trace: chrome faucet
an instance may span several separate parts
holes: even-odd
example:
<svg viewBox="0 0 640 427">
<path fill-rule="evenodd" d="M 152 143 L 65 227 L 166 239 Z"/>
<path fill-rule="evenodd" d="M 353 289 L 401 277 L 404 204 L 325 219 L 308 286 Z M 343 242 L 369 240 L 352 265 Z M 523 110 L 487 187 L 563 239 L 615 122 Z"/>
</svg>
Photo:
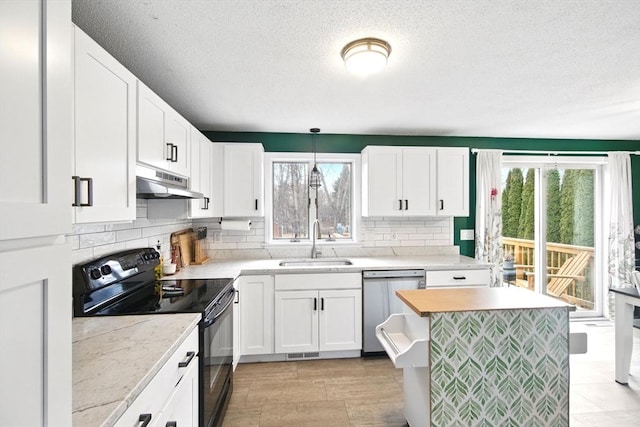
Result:
<svg viewBox="0 0 640 427">
<path fill-rule="evenodd" d="M 319 235 L 320 227 L 319 220 L 315 219 L 313 223 L 312 230 L 312 241 L 311 258 L 314 259 L 318 257 L 318 254 L 321 254 L 321 250 L 320 252 L 316 247 L 316 237 L 318 233 Z"/>
</svg>

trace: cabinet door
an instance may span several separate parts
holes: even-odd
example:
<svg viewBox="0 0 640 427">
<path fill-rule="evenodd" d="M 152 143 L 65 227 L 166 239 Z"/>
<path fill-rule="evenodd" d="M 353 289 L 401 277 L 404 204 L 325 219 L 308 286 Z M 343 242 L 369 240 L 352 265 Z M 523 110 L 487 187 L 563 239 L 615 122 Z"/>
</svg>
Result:
<svg viewBox="0 0 640 427">
<path fill-rule="evenodd" d="M 268 354 L 274 353 L 274 280 L 272 276 L 242 276 L 239 280 L 240 327 L 241 355 Z"/>
<path fill-rule="evenodd" d="M 263 148 L 261 144 L 225 144 L 224 149 L 224 216 L 249 217 L 256 217 L 263 216 Z"/>
<path fill-rule="evenodd" d="M 137 81 L 138 95 L 138 132 L 137 155 L 137 161 L 152 166 L 163 169 L 168 167 L 166 154 L 170 152 L 165 144 L 165 113 L 166 105 L 163 100 L 154 93 L 141 82 Z"/>
<path fill-rule="evenodd" d="M 191 155 L 192 161 L 190 185 L 191 189 L 202 193 L 206 197 L 202 199 L 190 200 L 190 216 L 194 218 L 213 217 L 213 207 L 211 202 L 213 155 L 213 144 L 205 137 L 201 133 L 194 129 L 192 132 L 192 141 L 191 143 L 192 151 Z"/>
<path fill-rule="evenodd" d="M 436 184 L 436 150 L 432 148 L 419 147 L 403 149 L 402 172 L 402 185 L 403 215 L 418 215 L 422 216 L 435 214 Z"/>
<path fill-rule="evenodd" d="M 328 290 L 319 292 L 320 303 L 319 328 L 319 351 L 358 350 L 362 348 L 362 319 L 361 308 L 362 304 L 361 299 L 362 291 L 358 289 L 351 290 Z"/>
<path fill-rule="evenodd" d="M 190 145 L 191 127 L 190 123 L 167 105 L 165 113 L 165 141 L 166 157 L 168 159 L 168 166 L 171 171 L 182 176 L 189 177 L 190 169 Z"/>
<path fill-rule="evenodd" d="M 219 143 L 211 143 L 212 155 L 212 162 L 211 179 L 212 185 L 210 207 L 212 211 L 212 216 L 217 217 L 224 217 L 224 148 L 225 144 Z"/>
<path fill-rule="evenodd" d="M 72 126 L 71 41 L 70 1 L 4 1 L 0 2 L 0 216 L 0 240 L 15 239 L 69 233 L 71 228 L 71 197 L 70 186 Z M 42 58 L 48 58 L 46 64 L 42 64 Z"/>
<path fill-rule="evenodd" d="M 437 215 L 442 216 L 469 216 L 469 150 L 466 148 L 438 148 L 437 155 Z"/>
<path fill-rule="evenodd" d="M 198 426 L 198 365 L 197 360 L 193 359 L 197 363 L 191 363 L 187 371 L 175 388 L 162 411 L 159 415 L 156 422 L 151 425 L 155 427 L 165 427 L 169 425 L 174 425 L 178 427 L 194 427 Z"/>
<path fill-rule="evenodd" d="M 81 178 L 90 178 L 92 182 L 91 189 L 83 186 L 80 192 L 73 197 L 76 204 L 88 203 L 88 191 L 92 192 L 92 206 L 74 208 L 74 222 L 78 223 L 134 220 L 136 215 L 135 139 L 136 123 L 135 117 L 136 77 L 78 28 L 74 26 L 74 125 L 75 129 L 74 150 L 74 175 Z M 80 181 L 84 186 L 86 181 Z"/>
<path fill-rule="evenodd" d="M 402 150 L 394 147 L 369 147 L 363 153 L 363 216 L 396 216 L 403 215 L 402 186 Z"/>
<path fill-rule="evenodd" d="M 72 360 L 71 347 L 71 255 L 70 246 L 63 244 L 0 253 L 0 426 L 71 426 L 71 386 L 72 382 L 71 365 Z"/>
<path fill-rule="evenodd" d="M 280 291 L 275 293 L 275 353 L 318 352 L 318 291 Z"/>
</svg>

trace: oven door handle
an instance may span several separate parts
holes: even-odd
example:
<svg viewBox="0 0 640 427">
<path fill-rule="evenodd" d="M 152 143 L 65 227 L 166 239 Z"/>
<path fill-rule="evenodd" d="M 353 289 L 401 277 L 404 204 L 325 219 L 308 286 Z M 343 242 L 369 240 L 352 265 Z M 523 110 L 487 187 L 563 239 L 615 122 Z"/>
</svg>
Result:
<svg viewBox="0 0 640 427">
<path fill-rule="evenodd" d="M 234 298 L 229 298 L 224 307 L 220 310 L 215 312 L 216 314 L 213 316 L 208 317 L 204 320 L 203 325 L 205 328 L 210 326 L 221 316 L 222 316 L 225 311 L 230 307 L 234 300 Z M 235 295 L 235 291 L 233 294 Z"/>
</svg>

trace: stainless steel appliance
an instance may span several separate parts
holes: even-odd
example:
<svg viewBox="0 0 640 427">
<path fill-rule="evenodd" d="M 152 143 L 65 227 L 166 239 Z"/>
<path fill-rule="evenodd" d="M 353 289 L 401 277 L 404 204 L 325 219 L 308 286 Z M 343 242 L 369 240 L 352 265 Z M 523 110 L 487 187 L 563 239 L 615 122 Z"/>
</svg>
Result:
<svg viewBox="0 0 640 427">
<path fill-rule="evenodd" d="M 396 290 L 425 289 L 425 270 L 391 270 L 389 271 L 363 271 L 363 349 L 362 353 L 364 356 L 385 354 L 382 346 L 375 336 L 375 327 L 383 322 L 392 314 L 403 312 L 403 304 L 395 294 Z"/>
<path fill-rule="evenodd" d="M 156 281 L 153 269 L 159 264 L 159 254 L 152 248 L 141 248 L 114 253 L 89 262 L 73 266 L 73 294 L 74 316 L 87 316 L 177 313 L 193 312 L 203 314 L 199 326 L 199 427 L 211 427 L 221 425 L 232 390 L 233 325 L 232 306 L 236 296 L 232 279 L 201 279 Z"/>
<path fill-rule="evenodd" d="M 162 171 L 140 165 L 136 166 L 136 174 L 137 198 L 150 199 L 200 199 L 204 198 L 204 194 L 190 190 L 189 189 L 188 179 Z"/>
</svg>

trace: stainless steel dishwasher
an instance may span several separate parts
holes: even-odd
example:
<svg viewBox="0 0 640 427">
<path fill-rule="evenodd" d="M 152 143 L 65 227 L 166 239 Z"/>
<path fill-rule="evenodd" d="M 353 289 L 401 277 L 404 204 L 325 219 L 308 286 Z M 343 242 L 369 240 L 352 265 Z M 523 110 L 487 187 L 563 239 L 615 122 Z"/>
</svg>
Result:
<svg viewBox="0 0 640 427">
<path fill-rule="evenodd" d="M 375 327 L 383 322 L 392 314 L 403 312 L 403 302 L 394 294 L 398 290 L 425 289 L 425 270 L 401 270 L 375 271 L 363 271 L 363 347 L 362 356 L 384 354 L 384 349 L 375 336 Z"/>
</svg>

